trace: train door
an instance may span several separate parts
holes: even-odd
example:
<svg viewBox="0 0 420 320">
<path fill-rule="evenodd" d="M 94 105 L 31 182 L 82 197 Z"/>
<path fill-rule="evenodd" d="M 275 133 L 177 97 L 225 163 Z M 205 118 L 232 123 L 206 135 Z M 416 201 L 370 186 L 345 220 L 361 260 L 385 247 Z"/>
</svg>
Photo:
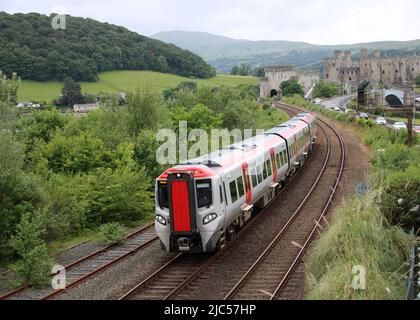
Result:
<svg viewBox="0 0 420 320">
<path fill-rule="evenodd" d="M 226 224 L 227 220 L 227 199 L 225 181 L 224 177 L 221 173 L 220 177 L 219 184 L 218 190 L 219 188 L 219 198 L 220 196 L 219 202 L 219 206 L 221 214 L 222 215 L 224 216 L 224 225 Z"/>
</svg>

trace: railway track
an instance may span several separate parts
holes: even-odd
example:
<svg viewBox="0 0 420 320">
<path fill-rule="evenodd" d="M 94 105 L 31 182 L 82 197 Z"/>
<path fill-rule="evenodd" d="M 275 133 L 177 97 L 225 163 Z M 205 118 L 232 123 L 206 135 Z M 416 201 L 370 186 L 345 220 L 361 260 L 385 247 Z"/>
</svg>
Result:
<svg viewBox="0 0 420 320">
<path fill-rule="evenodd" d="M 115 245 L 110 245 L 103 248 L 65 266 L 66 276 L 66 289 L 61 289 L 55 290 L 51 287 L 41 289 L 37 290 L 33 289 L 28 286 L 23 286 L 0 297 L 0 300 L 13 300 L 17 299 L 34 300 L 46 300 L 51 299 L 71 288 L 76 286 L 92 277 L 98 273 L 105 270 L 120 261 L 148 246 L 159 239 L 154 231 L 154 222 L 137 231 L 129 235 L 122 240 L 121 244 Z"/>
<path fill-rule="evenodd" d="M 168 300 L 176 298 L 179 293 L 197 277 L 208 267 L 220 257 L 231 246 L 229 242 L 224 251 L 220 251 L 214 254 L 207 254 L 193 255 L 181 253 L 175 257 L 152 274 L 121 297 L 118 300 Z M 255 217 L 249 222 L 243 228 L 235 237 L 238 237 L 249 229 L 257 218 Z M 296 176 L 295 176 L 287 183 L 290 184 Z M 277 197 L 281 196 L 281 191 Z"/>
<path fill-rule="evenodd" d="M 161 299 L 165 300 L 184 299 L 197 299 L 201 297 L 193 292 L 199 287 L 199 281 L 206 278 L 206 273 L 209 273 L 218 268 L 219 262 L 231 253 L 230 247 L 232 242 L 224 250 L 219 252 L 214 255 L 205 255 L 195 256 L 180 254 L 149 277 L 135 287 L 122 297 L 121 300 L 134 300 Z M 330 139 L 325 128 L 321 127 L 321 131 L 325 134 L 327 142 L 327 151 L 324 158 L 322 167 L 310 190 L 307 194 L 299 207 L 283 227 L 280 232 L 270 245 L 271 248 L 264 250 L 262 259 L 259 257 L 252 266 L 252 271 L 245 269 L 242 274 L 245 274 L 238 284 L 228 277 L 225 284 L 227 287 L 232 283 L 229 289 L 234 287 L 224 298 L 230 298 L 237 294 L 238 290 L 251 275 L 258 265 L 263 261 L 265 256 L 273 249 L 282 235 L 286 233 L 302 211 L 308 201 L 324 175 L 329 163 L 332 148 Z M 335 190 L 338 186 L 342 171 L 341 167 L 339 176 L 335 179 L 336 183 L 334 190 L 329 198 L 329 203 L 331 203 Z M 258 214 L 259 217 L 268 211 L 273 209 L 273 205 L 278 199 Z M 304 250 L 296 257 L 296 261 L 293 266 L 287 274 L 289 277 L 294 267 L 301 257 Z M 248 229 L 257 219 L 254 218 L 238 235 L 238 237 Z M 315 223 L 315 219 L 310 221 L 309 225 L 320 225 L 323 221 Z M 241 298 L 258 298 L 253 295 L 247 294 Z M 244 267 L 238 265 L 235 273 L 240 271 Z M 267 294 L 263 292 L 264 298 L 267 298 Z M 309 242 L 301 247 L 306 248 Z M 277 197 L 280 198 L 282 191 Z M 265 273 L 263 279 L 267 278 Z M 271 282 L 276 285 L 276 281 Z M 322 216 L 326 213 L 326 209 Z"/>
</svg>

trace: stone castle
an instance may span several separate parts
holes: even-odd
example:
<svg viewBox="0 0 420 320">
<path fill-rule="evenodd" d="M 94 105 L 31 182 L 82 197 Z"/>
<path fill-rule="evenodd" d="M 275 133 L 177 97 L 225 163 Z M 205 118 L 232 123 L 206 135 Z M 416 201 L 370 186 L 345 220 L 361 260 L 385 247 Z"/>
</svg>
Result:
<svg viewBox="0 0 420 320">
<path fill-rule="evenodd" d="M 352 59 L 352 52 L 348 50 L 344 52 L 336 49 L 334 58 L 328 58 L 324 60 L 323 73 L 325 81 L 336 83 L 342 85 L 347 92 L 351 92 L 355 91 L 360 83 L 365 80 L 369 80 L 372 86 L 376 88 L 382 85 L 397 83 L 401 84 L 414 81 L 416 76 L 420 73 L 420 56 L 400 57 L 382 57 L 380 51 L 374 51 L 370 57 L 367 49 L 361 49 L 360 61 L 356 61 Z"/>
<path fill-rule="evenodd" d="M 297 80 L 303 87 L 305 92 L 308 92 L 315 83 L 319 82 L 320 78 L 320 71 L 311 71 L 313 70 L 303 71 L 297 70 L 296 65 L 280 65 L 278 66 L 269 66 L 264 68 L 265 73 L 265 77 L 260 79 L 260 94 L 261 98 L 268 98 L 280 95 L 280 87 L 282 82 L 293 79 Z"/>
</svg>

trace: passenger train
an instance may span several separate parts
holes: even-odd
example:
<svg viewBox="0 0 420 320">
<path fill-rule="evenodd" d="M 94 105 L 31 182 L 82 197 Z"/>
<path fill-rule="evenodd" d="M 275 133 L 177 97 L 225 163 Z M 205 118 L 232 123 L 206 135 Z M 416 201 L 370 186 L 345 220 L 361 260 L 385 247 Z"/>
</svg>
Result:
<svg viewBox="0 0 420 320">
<path fill-rule="evenodd" d="M 314 148 L 317 128 L 315 115 L 309 113 L 302 113 L 288 121 L 273 128 L 263 134 L 222 149 L 218 151 L 171 168 L 164 172 L 156 181 L 156 215 L 155 228 L 161 242 L 162 249 L 168 252 L 189 252 L 193 253 L 214 252 L 222 249 L 247 222 L 253 213 L 267 206 L 286 182 L 306 160 Z"/>
</svg>

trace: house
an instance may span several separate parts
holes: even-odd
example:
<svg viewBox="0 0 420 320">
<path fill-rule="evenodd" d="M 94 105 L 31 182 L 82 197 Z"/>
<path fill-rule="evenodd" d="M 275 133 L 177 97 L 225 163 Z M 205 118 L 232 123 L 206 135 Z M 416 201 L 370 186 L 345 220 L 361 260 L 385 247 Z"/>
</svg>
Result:
<svg viewBox="0 0 420 320">
<path fill-rule="evenodd" d="M 84 114 L 89 112 L 100 108 L 100 103 L 98 102 L 91 104 L 76 104 L 73 106 L 73 110 L 75 114 L 76 113 Z"/>
<path fill-rule="evenodd" d="M 21 102 L 17 104 L 16 107 L 21 108 L 39 108 L 42 106 L 39 104 L 35 104 L 31 102 Z"/>
</svg>

